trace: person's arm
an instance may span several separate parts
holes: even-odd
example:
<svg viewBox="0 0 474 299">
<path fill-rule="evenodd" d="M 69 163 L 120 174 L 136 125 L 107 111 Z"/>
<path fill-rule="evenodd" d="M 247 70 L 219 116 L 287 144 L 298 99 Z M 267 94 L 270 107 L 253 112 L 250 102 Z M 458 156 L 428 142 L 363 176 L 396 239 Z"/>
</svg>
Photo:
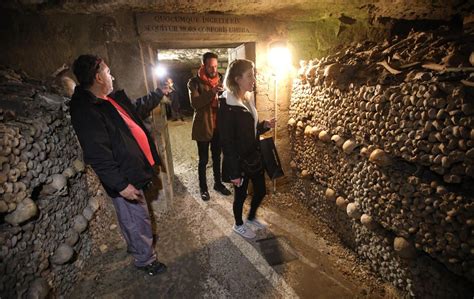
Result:
<svg viewBox="0 0 474 299">
<path fill-rule="evenodd" d="M 91 165 L 101 181 L 110 188 L 118 192 L 124 191 L 129 184 L 128 180 L 121 174 L 119 165 L 114 159 L 109 135 L 100 115 L 93 111 L 87 111 L 79 106 L 71 107 L 71 121 L 82 148 L 83 152 L 84 160 L 87 164 Z"/>
<path fill-rule="evenodd" d="M 148 94 L 133 101 L 132 102 L 134 105 L 137 112 L 142 119 L 146 119 L 150 114 L 153 109 L 160 104 L 161 100 L 163 99 L 164 93 L 161 89 L 158 88 L 154 91 L 153 91 Z"/>
<path fill-rule="evenodd" d="M 256 126 L 257 131 L 257 135 L 259 135 L 263 134 L 271 129 L 275 127 L 275 118 L 270 119 L 272 120 L 257 121 L 257 128 Z M 250 101 L 252 106 L 256 107 L 255 100 L 255 96 L 253 92 L 251 95 Z"/>
<path fill-rule="evenodd" d="M 269 120 L 263 120 L 265 121 L 258 122 L 257 125 L 257 134 L 259 135 L 263 134 L 268 131 L 272 128 L 274 128 L 275 124 L 273 120 L 268 121 Z M 273 121 L 273 124 L 272 122 Z"/>
<path fill-rule="evenodd" d="M 229 175 L 231 180 L 238 179 L 242 176 L 241 175 L 239 169 L 239 156 L 237 150 L 237 128 L 234 122 L 235 117 L 232 111 L 229 110 L 226 105 L 221 105 L 218 111 L 218 124 L 219 136 L 223 154 L 226 161 L 226 167 L 228 167 Z"/>
<path fill-rule="evenodd" d="M 188 88 L 191 107 L 196 110 L 198 110 L 210 104 L 212 100 L 216 95 L 218 90 L 216 88 L 208 90 L 198 90 L 198 83 L 191 79 L 188 83 Z"/>
</svg>

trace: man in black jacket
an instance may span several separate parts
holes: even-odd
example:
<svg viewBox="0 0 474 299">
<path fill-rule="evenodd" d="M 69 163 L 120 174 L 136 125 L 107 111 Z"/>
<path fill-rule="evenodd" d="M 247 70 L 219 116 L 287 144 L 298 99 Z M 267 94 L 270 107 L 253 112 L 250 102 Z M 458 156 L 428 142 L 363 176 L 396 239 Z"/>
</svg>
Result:
<svg viewBox="0 0 474 299">
<path fill-rule="evenodd" d="M 167 91 L 158 89 L 139 99 L 131 101 L 123 90 L 113 93 L 113 78 L 108 67 L 100 57 L 92 55 L 81 55 L 74 61 L 73 70 L 79 84 L 75 89 L 70 105 L 71 121 L 82 148 L 85 162 L 91 165 L 114 204 L 122 232 L 128 246 L 128 250 L 134 258 L 136 266 L 151 275 L 157 274 L 166 270 L 166 266 L 158 261 L 152 245 L 153 239 L 149 213 L 143 191 L 149 186 L 155 173 L 156 166 L 161 164 L 156 148 L 150 135 L 142 122 L 142 118 L 146 118 L 152 109 L 158 105 Z"/>
</svg>

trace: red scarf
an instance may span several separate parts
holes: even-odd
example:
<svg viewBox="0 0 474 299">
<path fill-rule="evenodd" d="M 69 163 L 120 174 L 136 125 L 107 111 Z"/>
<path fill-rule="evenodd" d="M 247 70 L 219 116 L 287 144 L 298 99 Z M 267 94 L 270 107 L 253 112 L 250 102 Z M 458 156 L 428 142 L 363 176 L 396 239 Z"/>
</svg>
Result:
<svg viewBox="0 0 474 299">
<path fill-rule="evenodd" d="M 219 75 L 218 75 L 213 78 L 209 78 L 206 73 L 205 66 L 203 65 L 202 64 L 198 71 L 198 77 L 209 86 L 212 88 L 220 84 L 220 79 Z M 217 119 L 218 99 L 218 95 L 216 94 L 214 98 L 211 101 L 211 108 L 212 106 L 211 114 L 213 126 L 213 128 L 216 128 L 217 124 Z"/>
<path fill-rule="evenodd" d="M 198 71 L 198 74 L 199 78 L 212 88 L 213 88 L 219 84 L 220 83 L 220 79 L 218 74 L 215 78 L 209 78 L 206 73 L 205 66 L 203 65 L 202 64 Z"/>
<path fill-rule="evenodd" d="M 111 98 L 107 96 L 106 100 L 110 102 L 117 110 L 129 128 L 132 134 L 151 166 L 155 164 L 151 151 L 147 136 L 143 130 L 129 115 L 122 107 Z"/>
</svg>

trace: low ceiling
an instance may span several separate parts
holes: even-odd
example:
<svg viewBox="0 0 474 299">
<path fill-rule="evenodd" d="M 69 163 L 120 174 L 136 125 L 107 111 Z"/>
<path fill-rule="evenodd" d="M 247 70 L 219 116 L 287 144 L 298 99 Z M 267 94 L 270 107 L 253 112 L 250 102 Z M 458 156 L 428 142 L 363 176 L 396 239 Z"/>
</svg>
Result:
<svg viewBox="0 0 474 299">
<path fill-rule="evenodd" d="M 197 49 L 160 49 L 158 52 L 158 60 L 164 64 L 168 69 L 179 70 L 188 70 L 196 68 L 200 66 L 203 53 L 210 52 L 216 53 L 219 58 L 219 62 L 227 62 L 228 58 L 228 48 L 199 48 Z"/>
<path fill-rule="evenodd" d="M 79 13 L 95 13 L 104 14 L 119 10 L 127 10 L 163 13 L 222 13 L 240 15 L 268 16 L 278 20 L 287 20 L 310 21 L 329 17 L 372 18 L 377 18 L 381 17 L 388 18 L 413 20 L 418 19 L 426 19 L 449 20 L 455 15 L 465 16 L 474 12 L 474 3 L 470 0 L 377 0 L 373 1 L 365 0 L 238 0 L 231 1 L 227 0 L 8 0 L 0 2 L 0 7 L 17 9 L 38 11 L 44 13 L 60 12 Z"/>
</svg>

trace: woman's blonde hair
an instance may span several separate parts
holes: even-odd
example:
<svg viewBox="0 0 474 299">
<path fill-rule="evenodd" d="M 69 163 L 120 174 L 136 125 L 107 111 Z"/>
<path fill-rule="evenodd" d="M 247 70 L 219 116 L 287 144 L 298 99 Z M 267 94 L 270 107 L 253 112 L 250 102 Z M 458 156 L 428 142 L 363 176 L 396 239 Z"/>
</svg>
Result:
<svg viewBox="0 0 474 299">
<path fill-rule="evenodd" d="M 237 59 L 232 62 L 227 69 L 224 81 L 224 87 L 228 90 L 235 94 L 238 94 L 239 90 L 239 86 L 235 79 L 236 77 L 241 76 L 247 71 L 252 68 L 254 68 L 254 64 L 252 61 L 244 59 Z"/>
</svg>

